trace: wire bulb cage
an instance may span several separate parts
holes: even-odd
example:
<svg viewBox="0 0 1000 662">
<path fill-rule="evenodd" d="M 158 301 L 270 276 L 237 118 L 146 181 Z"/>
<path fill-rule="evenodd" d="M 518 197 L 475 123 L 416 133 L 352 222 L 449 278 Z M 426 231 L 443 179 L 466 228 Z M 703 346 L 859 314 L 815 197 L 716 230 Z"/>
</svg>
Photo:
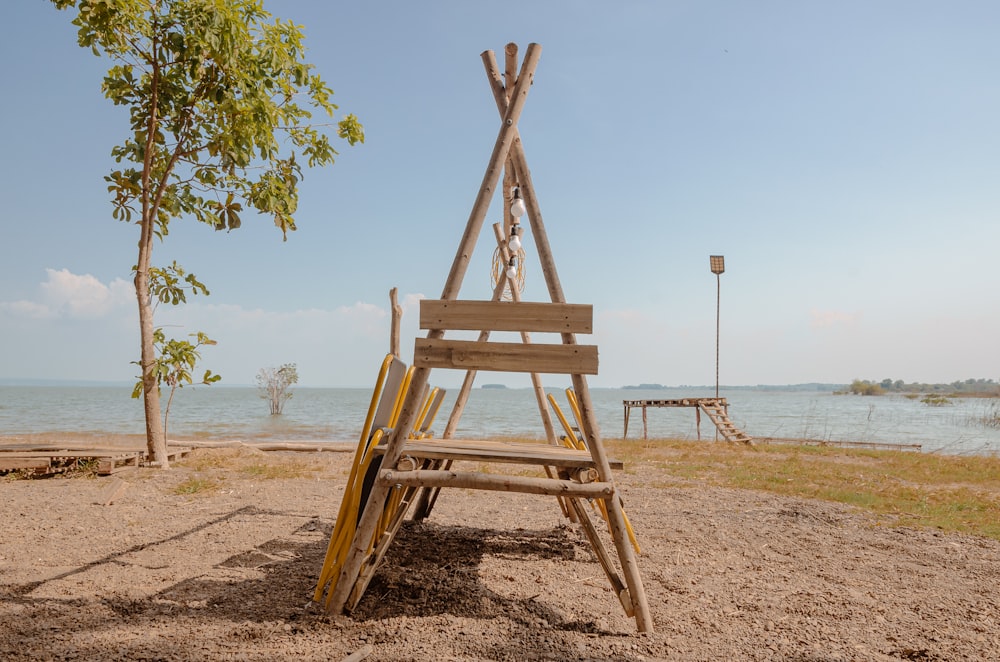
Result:
<svg viewBox="0 0 1000 662">
<path fill-rule="evenodd" d="M 511 256 L 515 262 L 516 275 L 512 282 L 507 276 L 507 272 L 511 265 L 504 260 L 499 247 L 494 250 L 492 261 L 491 280 L 491 286 L 494 290 L 502 278 L 507 278 L 508 286 L 504 288 L 501 299 L 505 301 L 513 301 L 513 295 L 511 287 L 516 287 L 519 294 L 524 291 L 525 283 L 525 252 L 522 247 L 515 254 L 511 251 Z"/>
</svg>

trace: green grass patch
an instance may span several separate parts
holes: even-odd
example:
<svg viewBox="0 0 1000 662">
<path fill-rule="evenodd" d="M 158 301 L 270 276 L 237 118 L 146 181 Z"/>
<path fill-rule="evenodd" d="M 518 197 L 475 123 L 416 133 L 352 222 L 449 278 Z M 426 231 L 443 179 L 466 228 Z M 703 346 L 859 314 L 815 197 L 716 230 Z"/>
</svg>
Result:
<svg viewBox="0 0 1000 662">
<path fill-rule="evenodd" d="M 661 484 L 664 476 L 723 487 L 758 490 L 789 496 L 818 499 L 847 504 L 881 515 L 891 516 L 896 525 L 929 527 L 991 537 L 1000 540 L 1000 456 L 956 456 L 811 445 L 762 445 L 750 447 L 715 442 L 606 440 L 609 453 L 625 461 L 631 475 Z"/>
</svg>

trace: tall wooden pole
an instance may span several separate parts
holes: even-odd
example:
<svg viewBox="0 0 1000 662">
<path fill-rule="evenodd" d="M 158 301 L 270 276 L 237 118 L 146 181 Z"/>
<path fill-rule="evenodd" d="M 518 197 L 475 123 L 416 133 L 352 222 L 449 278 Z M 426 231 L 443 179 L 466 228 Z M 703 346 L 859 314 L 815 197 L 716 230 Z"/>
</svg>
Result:
<svg viewBox="0 0 1000 662">
<path fill-rule="evenodd" d="M 400 357 L 400 325 L 402 313 L 402 309 L 397 300 L 397 292 L 398 288 L 394 287 L 390 291 L 391 317 L 390 340 L 390 352 L 393 356 Z"/>
<path fill-rule="evenodd" d="M 441 296 L 443 300 L 455 299 L 463 281 L 501 172 L 518 132 L 516 124 L 524 105 L 541 52 L 541 45 L 532 43 L 528 46 L 524 60 L 508 105 L 502 119 L 501 130 L 475 202 Z"/>
<path fill-rule="evenodd" d="M 720 334 L 720 311 L 721 289 L 721 275 L 717 273 L 717 310 L 716 339 L 716 363 L 715 386 L 715 396 L 717 400 L 719 397 L 719 356 Z"/>
<path fill-rule="evenodd" d="M 514 90 L 504 112 L 500 130 L 478 193 L 441 296 L 443 300 L 456 299 L 466 272 L 493 194 L 517 133 L 517 122 L 523 109 L 540 56 L 541 48 L 538 44 L 529 44 Z M 336 613 L 343 612 L 355 583 L 359 576 L 392 485 L 380 478 L 375 483 L 370 494 L 335 586 L 329 598 L 329 611 Z M 411 431 L 422 404 L 418 398 L 428 380 L 429 368 L 421 367 L 415 370 L 396 426 L 387 443 L 382 466 L 392 468 L 398 462 L 405 441 Z M 443 330 L 430 330 L 427 338 L 441 338 L 444 334 Z"/>
<path fill-rule="evenodd" d="M 558 276 L 528 167 L 523 145 L 515 127 L 514 142 L 510 154 L 521 190 L 543 274 L 552 302 L 562 304 L 566 301 Z M 640 632 L 651 632 L 653 628 L 652 618 L 634 551 L 628 539 L 627 528 L 621 503 L 617 496 L 607 500 L 608 521 L 628 587 L 637 627 Z M 587 429 L 583 431 L 601 481 L 612 482 L 610 464 L 601 439 L 595 411 L 587 382 L 583 375 L 573 375 L 572 382 L 577 395 L 583 421 Z M 488 77 L 491 81 L 498 110 L 502 114 L 509 110 L 493 52 L 487 51 L 482 56 Z M 564 344 L 578 344 L 574 333 L 563 333 L 562 338 Z"/>
</svg>

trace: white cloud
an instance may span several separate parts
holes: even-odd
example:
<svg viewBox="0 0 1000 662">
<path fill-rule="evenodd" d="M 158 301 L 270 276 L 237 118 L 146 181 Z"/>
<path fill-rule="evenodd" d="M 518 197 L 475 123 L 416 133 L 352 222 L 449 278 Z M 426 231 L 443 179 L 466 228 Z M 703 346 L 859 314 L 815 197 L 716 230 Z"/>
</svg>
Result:
<svg viewBox="0 0 1000 662">
<path fill-rule="evenodd" d="M 116 279 L 107 286 L 90 274 L 79 275 L 71 273 L 68 269 L 46 269 L 48 279 L 40 285 L 44 304 L 54 315 L 90 319 L 103 317 L 116 307 L 127 303 L 133 291 L 132 285 L 121 279 Z"/>
<path fill-rule="evenodd" d="M 122 279 L 116 279 L 106 285 L 90 274 L 78 275 L 66 269 L 57 270 L 46 269 L 47 279 L 39 285 L 40 295 L 37 301 L 21 300 L 10 302 L 0 302 L 0 310 L 14 318 L 37 320 L 64 318 L 93 319 L 105 317 L 114 310 L 134 300 L 134 289 L 132 284 Z"/>
<path fill-rule="evenodd" d="M 22 300 L 13 302 L 0 302 L 0 311 L 9 314 L 13 317 L 29 319 L 48 319 L 56 316 L 55 312 L 49 307 L 40 303 Z"/>
<path fill-rule="evenodd" d="M 383 321 L 388 315 L 387 310 L 375 304 L 360 301 L 350 306 L 340 306 L 331 313 L 326 311 L 315 311 L 330 319 L 326 321 L 333 322 L 348 323 L 369 331 L 384 326 Z M 301 315 L 308 311 L 297 311 L 295 315 Z"/>
<path fill-rule="evenodd" d="M 400 305 L 403 310 L 403 315 L 405 316 L 410 313 L 419 311 L 419 302 L 427 297 L 421 293 L 405 294 L 400 304 Z"/>
</svg>

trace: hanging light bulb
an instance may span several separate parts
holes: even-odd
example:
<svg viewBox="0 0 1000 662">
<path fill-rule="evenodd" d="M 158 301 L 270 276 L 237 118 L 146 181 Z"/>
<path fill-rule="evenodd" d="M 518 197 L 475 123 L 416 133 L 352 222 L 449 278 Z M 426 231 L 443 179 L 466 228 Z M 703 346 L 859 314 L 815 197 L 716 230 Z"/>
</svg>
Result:
<svg viewBox="0 0 1000 662">
<path fill-rule="evenodd" d="M 509 261 L 508 266 L 505 273 L 508 279 L 513 282 L 517 275 L 516 257 L 511 257 Z"/>
<path fill-rule="evenodd" d="M 516 218 L 522 217 L 526 212 L 526 208 L 518 186 L 513 189 L 513 199 L 511 205 L 511 215 Z"/>
<path fill-rule="evenodd" d="M 520 232 L 520 225 L 516 223 L 511 226 L 508 246 L 512 254 L 517 254 L 521 247 L 521 241 L 519 236 Z"/>
</svg>

